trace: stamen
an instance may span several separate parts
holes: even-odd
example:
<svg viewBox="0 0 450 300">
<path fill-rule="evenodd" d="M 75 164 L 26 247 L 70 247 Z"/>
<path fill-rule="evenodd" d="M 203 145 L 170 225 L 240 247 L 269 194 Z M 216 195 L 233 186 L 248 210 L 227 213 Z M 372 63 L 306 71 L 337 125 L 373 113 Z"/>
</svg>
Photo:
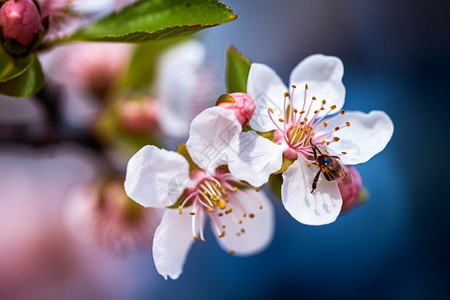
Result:
<svg viewBox="0 0 450 300">
<path fill-rule="evenodd" d="M 339 137 L 335 137 L 332 139 L 336 142 L 337 142 L 341 139 Z"/>
</svg>

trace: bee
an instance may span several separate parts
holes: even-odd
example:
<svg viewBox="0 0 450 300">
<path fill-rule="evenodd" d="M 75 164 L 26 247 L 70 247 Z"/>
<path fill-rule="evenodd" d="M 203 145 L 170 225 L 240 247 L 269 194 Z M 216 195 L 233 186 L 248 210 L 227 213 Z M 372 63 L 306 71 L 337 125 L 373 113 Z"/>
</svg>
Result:
<svg viewBox="0 0 450 300">
<path fill-rule="evenodd" d="M 322 153 L 317 146 L 310 141 L 313 151 L 315 161 L 317 166 L 319 170 L 313 180 L 311 193 L 313 193 L 316 188 L 320 173 L 323 173 L 325 178 L 329 181 L 335 180 L 345 185 L 350 185 L 354 182 L 350 171 L 346 165 L 341 162 L 339 156 L 333 156 L 326 154 Z"/>
</svg>

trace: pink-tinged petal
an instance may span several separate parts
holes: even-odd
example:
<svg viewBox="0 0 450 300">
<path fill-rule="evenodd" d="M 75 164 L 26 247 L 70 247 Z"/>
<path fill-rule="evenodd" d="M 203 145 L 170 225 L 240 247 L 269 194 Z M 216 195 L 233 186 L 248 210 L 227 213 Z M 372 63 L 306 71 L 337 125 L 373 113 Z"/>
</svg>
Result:
<svg viewBox="0 0 450 300">
<path fill-rule="evenodd" d="M 128 196 L 141 205 L 147 207 L 164 207 L 174 204 L 183 191 L 183 184 L 189 175 L 189 167 L 188 163 L 184 157 L 177 153 L 158 148 L 154 146 L 147 145 L 138 151 L 128 162 L 125 184 L 125 190 Z"/>
<path fill-rule="evenodd" d="M 258 187 L 267 182 L 270 175 L 281 168 L 283 159 L 283 152 L 286 148 L 286 146 L 276 144 L 269 140 L 258 135 L 253 131 L 249 131 L 242 133 L 233 145 L 232 150 L 229 155 L 228 166 L 231 173 L 236 177 L 247 182 L 256 187 Z"/>
<path fill-rule="evenodd" d="M 339 141 L 330 145 L 329 148 L 330 153 L 338 154 L 342 152 L 348 153 L 339 157 L 344 164 L 352 165 L 366 162 L 375 155 L 383 150 L 391 138 L 394 130 L 394 126 L 392 121 L 387 114 L 382 111 L 372 111 L 368 114 L 361 112 L 355 111 L 353 112 L 347 112 L 341 117 L 329 122 L 328 128 L 333 128 L 344 125 L 348 121 L 350 126 L 341 129 L 334 133 L 333 137 L 340 137 Z"/>
<path fill-rule="evenodd" d="M 273 130 L 276 128 L 275 126 L 268 116 L 268 109 L 271 108 L 274 112 L 275 119 L 283 118 L 283 107 L 284 93 L 288 91 L 285 85 L 273 69 L 263 64 L 252 63 L 250 70 L 247 85 L 247 94 L 256 102 L 256 109 L 250 122 L 250 126 L 256 131 L 265 132 Z"/>
<path fill-rule="evenodd" d="M 293 163 L 283 175 L 282 194 L 282 201 L 287 211 L 298 221 L 304 224 L 311 225 L 321 225 L 331 223 L 336 219 L 340 212 L 342 204 L 342 199 L 336 181 L 327 181 L 321 173 L 316 189 L 311 193 L 313 179 L 318 172 L 318 168 L 314 166 L 308 167 L 305 161 L 299 159 Z"/>
<path fill-rule="evenodd" d="M 205 110 L 192 120 L 188 142 L 186 142 L 186 146 L 192 159 L 198 166 L 212 174 L 217 166 L 226 164 L 228 153 L 230 150 L 230 145 L 236 140 L 243 129 L 232 111 L 219 107 L 213 107 Z"/>
<path fill-rule="evenodd" d="M 179 215 L 179 211 L 175 209 L 167 209 L 163 216 L 161 223 L 156 230 L 153 242 L 153 255 L 155 266 L 159 274 L 161 274 L 166 280 L 169 276 L 172 279 L 176 279 L 181 275 L 185 260 L 189 250 L 194 240 L 191 229 L 192 216 L 185 212 Z"/>
<path fill-rule="evenodd" d="M 326 109 L 321 114 L 325 113 L 331 105 L 336 105 L 338 111 L 343 107 L 345 99 L 345 89 L 342 80 L 344 69 L 342 61 L 338 58 L 333 56 L 327 56 L 320 54 L 316 54 L 308 57 L 301 61 L 292 71 L 290 77 L 290 84 L 297 87 L 294 96 L 294 105 L 298 110 L 302 109 L 304 94 L 305 84 L 308 84 L 307 97 L 307 107 L 309 106 L 312 97 L 318 98 L 313 104 L 311 111 L 312 112 L 320 108 L 323 99 L 327 100 Z"/>
<path fill-rule="evenodd" d="M 162 55 L 158 65 L 158 73 L 156 85 L 156 90 L 157 97 L 161 105 L 160 116 L 160 125 L 164 133 L 173 137 L 183 137 L 187 135 L 189 131 L 189 125 L 194 115 L 191 99 L 196 92 L 198 85 L 198 71 L 205 59 L 206 55 L 206 50 L 200 42 L 193 40 L 182 43 L 171 48 Z"/>
<path fill-rule="evenodd" d="M 257 192 L 253 190 L 239 190 L 235 195 L 238 202 L 244 207 L 247 214 L 247 217 L 233 215 L 237 211 L 236 206 L 233 212 L 220 218 L 221 223 L 226 226 L 225 232 L 225 236 L 220 238 L 216 236 L 219 244 L 226 252 L 240 256 L 246 256 L 255 254 L 263 250 L 269 245 L 272 240 L 274 231 L 274 212 L 272 204 L 263 191 Z M 238 220 L 243 220 L 241 225 Z"/>
</svg>

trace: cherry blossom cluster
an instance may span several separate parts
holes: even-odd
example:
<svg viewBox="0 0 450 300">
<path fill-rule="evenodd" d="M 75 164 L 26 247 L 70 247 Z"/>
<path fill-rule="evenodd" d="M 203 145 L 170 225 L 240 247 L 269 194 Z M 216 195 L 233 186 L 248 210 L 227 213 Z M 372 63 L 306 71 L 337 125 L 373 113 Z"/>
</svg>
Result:
<svg viewBox="0 0 450 300">
<path fill-rule="evenodd" d="M 330 56 L 312 55 L 300 62 L 291 72 L 289 89 L 269 66 L 255 63 L 251 65 L 246 93 L 235 93 L 221 96 L 216 105 L 201 112 L 192 121 L 186 143 L 180 144 L 176 153 L 147 144 L 128 161 L 125 190 L 129 197 L 143 206 L 164 209 L 162 220 L 155 233 L 153 243 L 153 257 L 157 271 L 165 278 L 177 279 L 180 275 L 189 249 L 196 240 L 207 241 L 204 233 L 205 223 L 208 218 L 214 234 L 220 246 L 230 254 L 242 256 L 252 255 L 265 249 L 271 241 L 274 230 L 274 214 L 272 205 L 264 191 L 259 189 L 274 176 L 282 176 L 281 199 L 286 210 L 299 222 L 310 225 L 321 225 L 333 222 L 342 213 L 356 207 L 362 198 L 362 181 L 354 165 L 365 162 L 385 148 L 393 133 L 393 124 L 388 115 L 381 111 L 373 111 L 369 113 L 344 111 L 345 88 L 342 82 L 343 65 L 340 59 Z"/>
</svg>

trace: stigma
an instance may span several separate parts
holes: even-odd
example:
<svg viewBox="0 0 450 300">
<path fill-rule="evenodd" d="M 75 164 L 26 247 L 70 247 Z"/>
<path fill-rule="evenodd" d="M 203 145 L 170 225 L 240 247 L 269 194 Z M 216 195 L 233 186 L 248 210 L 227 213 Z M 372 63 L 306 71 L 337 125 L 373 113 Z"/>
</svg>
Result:
<svg viewBox="0 0 450 300">
<path fill-rule="evenodd" d="M 297 88 L 294 84 L 290 93 L 284 92 L 284 96 L 282 112 L 282 117 L 274 118 L 274 109 L 268 108 L 268 114 L 270 119 L 276 127 L 274 134 L 274 139 L 277 144 L 284 144 L 288 146 L 283 155 L 288 159 L 295 160 L 299 157 L 303 157 L 308 162 L 314 161 L 312 145 L 315 145 L 325 151 L 330 144 L 338 142 L 340 139 L 333 134 L 338 131 L 346 127 L 350 126 L 350 122 L 343 122 L 341 126 L 329 128 L 327 123 L 344 115 L 346 111 L 342 110 L 332 118 L 324 119 L 328 116 L 336 112 L 337 106 L 335 105 L 328 106 L 326 99 L 319 100 L 314 96 L 308 98 L 308 84 L 305 84 L 303 98 L 303 100 L 299 107 L 294 106 L 294 93 Z"/>
<path fill-rule="evenodd" d="M 215 175 L 209 175 L 203 171 L 199 170 L 194 173 L 191 177 L 194 181 L 193 186 L 185 190 L 185 196 L 186 196 L 178 208 L 180 214 L 189 213 L 192 218 L 192 233 L 195 240 L 205 241 L 204 234 L 204 226 L 207 215 L 210 219 L 214 233 L 217 237 L 226 239 L 231 235 L 241 236 L 245 234 L 245 229 L 246 219 L 254 218 L 256 212 L 250 211 L 240 202 L 244 197 L 246 201 L 252 201 L 257 202 L 255 207 L 263 210 L 263 205 L 257 198 L 247 195 L 247 191 L 252 187 L 236 178 L 228 172 L 221 170 L 216 170 Z M 253 189 L 258 192 L 258 188 Z"/>
</svg>

